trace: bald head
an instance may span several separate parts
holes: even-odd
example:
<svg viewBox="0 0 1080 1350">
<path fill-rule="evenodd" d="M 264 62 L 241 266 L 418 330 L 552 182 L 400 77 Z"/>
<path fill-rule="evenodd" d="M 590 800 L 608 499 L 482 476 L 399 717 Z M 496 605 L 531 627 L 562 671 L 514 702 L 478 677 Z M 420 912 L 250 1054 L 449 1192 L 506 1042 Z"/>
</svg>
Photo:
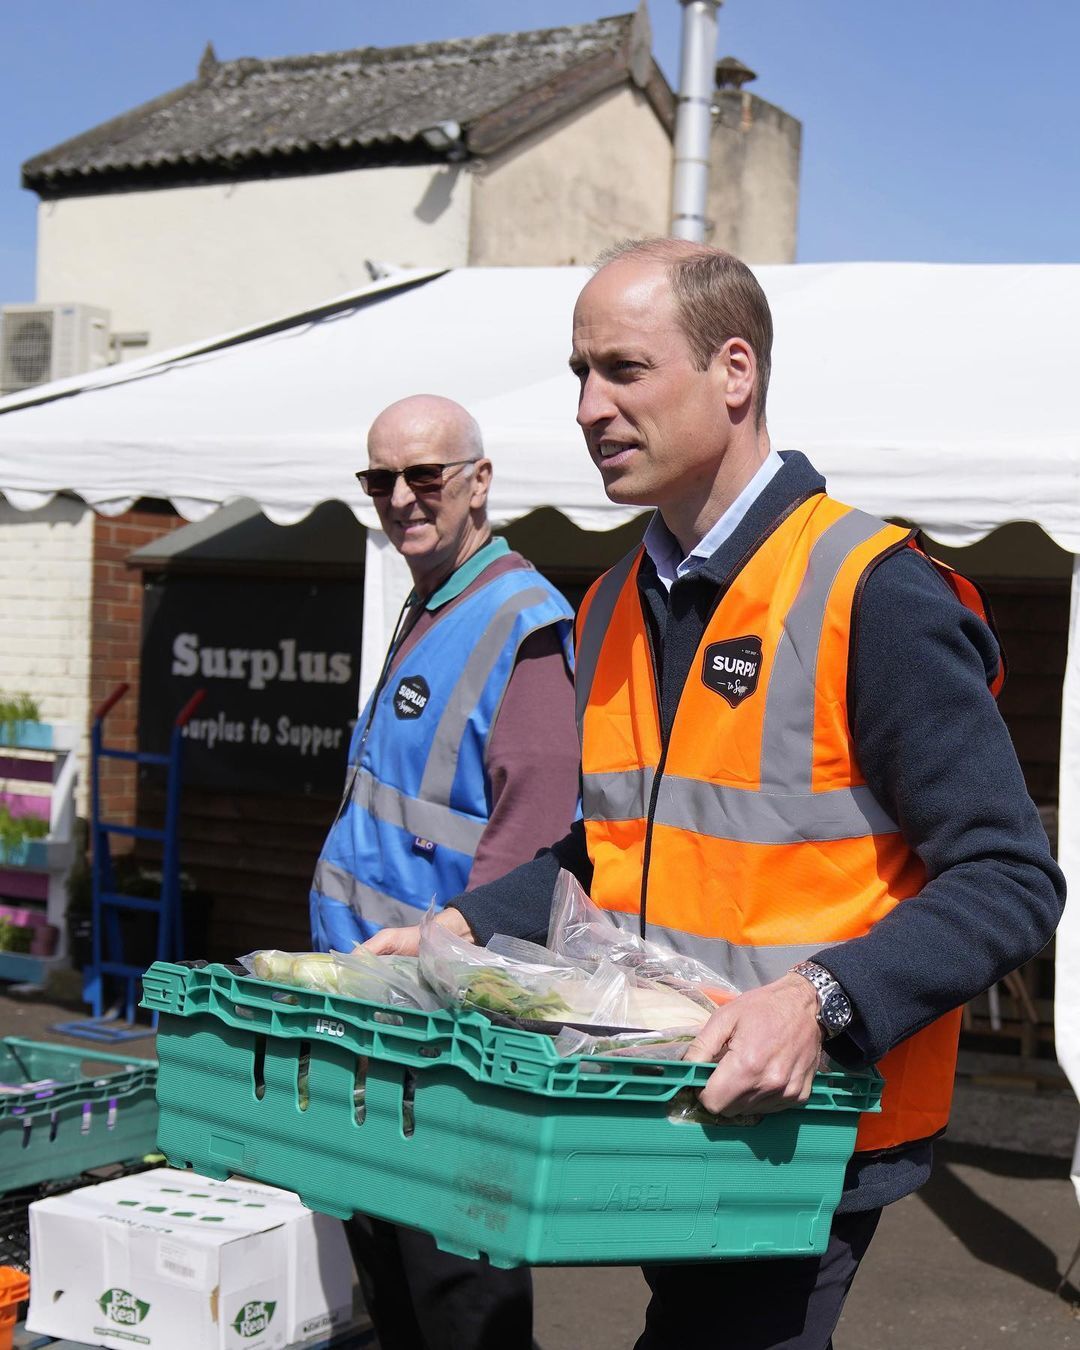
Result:
<svg viewBox="0 0 1080 1350">
<path fill-rule="evenodd" d="M 418 593 L 426 596 L 490 538 L 486 506 L 491 477 L 491 462 L 483 457 L 482 436 L 477 422 L 461 405 L 445 397 L 424 394 L 407 397 L 388 406 L 373 420 L 368 435 L 369 470 L 378 471 L 384 487 L 373 495 L 373 503 L 387 537 L 409 565 Z M 410 484 L 405 473 L 423 465 L 422 478 Z"/>
<path fill-rule="evenodd" d="M 368 455 L 376 454 L 381 445 L 407 440 L 411 444 L 426 445 L 432 448 L 431 463 L 446 460 L 478 460 L 484 455 L 480 427 L 464 407 L 450 399 L 438 395 L 420 394 L 407 397 L 389 405 L 372 422 L 368 435 Z"/>
</svg>

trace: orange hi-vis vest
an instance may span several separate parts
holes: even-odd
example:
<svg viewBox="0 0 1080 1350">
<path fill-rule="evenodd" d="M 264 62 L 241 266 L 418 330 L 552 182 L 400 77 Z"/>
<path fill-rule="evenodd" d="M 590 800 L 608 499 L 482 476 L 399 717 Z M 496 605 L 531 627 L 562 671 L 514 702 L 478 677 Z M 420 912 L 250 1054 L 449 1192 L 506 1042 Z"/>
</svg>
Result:
<svg viewBox="0 0 1080 1350">
<path fill-rule="evenodd" d="M 588 849 L 594 868 L 592 898 L 622 925 L 699 959 L 743 989 L 767 983 L 830 946 L 863 935 L 896 906 L 919 892 L 927 879 L 920 860 L 869 789 L 857 761 L 847 708 L 853 614 L 864 578 L 885 555 L 912 543 L 912 534 L 818 493 L 795 507 L 747 559 L 707 622 L 665 743 L 655 667 L 637 583 L 640 548 L 602 577 L 587 595 L 578 619 L 577 690 L 583 776 L 582 801 Z M 946 1125 L 950 1108 L 960 1021 L 959 1009 L 922 1029 L 888 1053 L 878 1067 L 885 1080 L 881 1114 L 863 1115 L 855 1147 L 871 1151 L 934 1135 Z M 965 605 L 989 618 L 976 587 L 943 566 L 941 571 Z"/>
</svg>

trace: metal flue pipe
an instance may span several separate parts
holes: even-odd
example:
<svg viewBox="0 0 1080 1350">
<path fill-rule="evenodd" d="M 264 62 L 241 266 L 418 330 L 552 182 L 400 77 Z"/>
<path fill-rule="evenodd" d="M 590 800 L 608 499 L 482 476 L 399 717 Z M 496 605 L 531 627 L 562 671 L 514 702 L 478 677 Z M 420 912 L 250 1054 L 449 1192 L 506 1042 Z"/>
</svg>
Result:
<svg viewBox="0 0 1080 1350">
<path fill-rule="evenodd" d="M 723 0 L 681 0 L 683 11 L 681 64 L 675 132 L 671 235 L 676 237 L 703 243 L 705 238 L 715 60 L 717 41 L 717 11 Z"/>
</svg>

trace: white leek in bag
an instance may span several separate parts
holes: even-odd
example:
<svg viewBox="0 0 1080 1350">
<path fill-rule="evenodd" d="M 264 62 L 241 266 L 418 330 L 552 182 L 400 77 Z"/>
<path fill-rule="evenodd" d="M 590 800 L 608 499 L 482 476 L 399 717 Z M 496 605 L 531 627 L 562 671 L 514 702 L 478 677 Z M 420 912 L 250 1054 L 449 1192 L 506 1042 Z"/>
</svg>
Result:
<svg viewBox="0 0 1080 1350">
<path fill-rule="evenodd" d="M 374 955 L 361 946 L 348 953 L 333 951 L 331 955 L 337 968 L 338 988 L 342 995 L 367 1001 L 430 1010 L 443 1006 L 434 991 L 424 981 L 419 968 L 418 958 L 400 955 Z"/>
<path fill-rule="evenodd" d="M 292 953 L 271 949 L 259 950 L 239 958 L 239 963 L 257 978 L 270 982 L 333 993 L 337 992 L 337 974 L 333 957 L 327 953 L 308 952 Z"/>
<path fill-rule="evenodd" d="M 314 952 L 292 953 L 275 950 L 260 950 L 239 958 L 239 963 L 257 978 L 273 983 L 376 1002 L 431 1010 L 441 1006 L 440 1001 L 422 979 L 416 958 L 395 955 L 377 956 L 359 947 L 348 953 L 334 952 L 328 953 Z"/>
</svg>

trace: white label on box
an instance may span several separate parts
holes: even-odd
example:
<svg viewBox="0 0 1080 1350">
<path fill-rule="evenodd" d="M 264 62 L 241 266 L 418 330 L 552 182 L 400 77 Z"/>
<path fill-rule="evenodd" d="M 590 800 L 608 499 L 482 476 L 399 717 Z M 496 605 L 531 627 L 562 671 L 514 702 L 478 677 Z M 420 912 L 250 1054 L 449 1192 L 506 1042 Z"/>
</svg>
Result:
<svg viewBox="0 0 1080 1350">
<path fill-rule="evenodd" d="M 208 1252 L 171 1241 L 160 1240 L 157 1247 L 156 1273 L 166 1280 L 187 1285 L 200 1286 L 206 1281 L 208 1266 Z"/>
</svg>

